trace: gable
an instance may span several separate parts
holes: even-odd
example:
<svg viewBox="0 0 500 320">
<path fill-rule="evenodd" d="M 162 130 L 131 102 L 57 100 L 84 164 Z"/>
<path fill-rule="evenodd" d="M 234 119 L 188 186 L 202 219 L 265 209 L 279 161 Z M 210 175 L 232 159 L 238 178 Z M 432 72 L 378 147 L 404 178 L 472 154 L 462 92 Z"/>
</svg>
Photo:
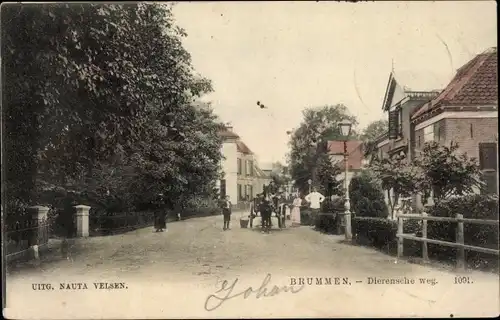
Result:
<svg viewBox="0 0 500 320">
<path fill-rule="evenodd" d="M 398 83 L 393 72 L 391 72 L 385 94 L 383 104 L 383 111 L 387 111 L 391 110 L 394 106 L 400 102 L 406 97 L 404 87 Z"/>
</svg>

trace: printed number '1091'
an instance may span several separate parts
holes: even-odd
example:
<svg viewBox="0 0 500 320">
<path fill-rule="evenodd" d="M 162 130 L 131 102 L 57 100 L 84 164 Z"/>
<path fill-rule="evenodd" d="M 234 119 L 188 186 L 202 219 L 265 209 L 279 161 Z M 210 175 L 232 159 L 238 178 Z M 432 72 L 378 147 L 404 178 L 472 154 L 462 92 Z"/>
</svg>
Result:
<svg viewBox="0 0 500 320">
<path fill-rule="evenodd" d="M 471 284 L 473 283 L 472 280 L 468 277 L 455 277 L 454 280 L 454 284 Z"/>
</svg>

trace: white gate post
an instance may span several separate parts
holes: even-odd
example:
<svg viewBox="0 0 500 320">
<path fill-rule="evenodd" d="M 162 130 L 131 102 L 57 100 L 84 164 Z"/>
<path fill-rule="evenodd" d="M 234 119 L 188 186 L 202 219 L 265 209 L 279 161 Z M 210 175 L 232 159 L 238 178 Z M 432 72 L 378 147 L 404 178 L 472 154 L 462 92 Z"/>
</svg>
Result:
<svg viewBox="0 0 500 320">
<path fill-rule="evenodd" d="M 73 207 L 76 208 L 76 225 L 77 229 L 76 234 L 77 237 L 88 237 L 89 235 L 89 212 L 91 207 L 90 206 L 82 205 L 78 205 Z"/>
<path fill-rule="evenodd" d="M 39 260 L 39 245 L 43 245 L 46 243 L 40 243 L 41 233 L 46 232 L 41 228 L 45 228 L 46 221 L 50 208 L 43 206 L 32 206 L 31 209 L 34 209 L 32 219 L 37 222 L 37 227 L 35 232 L 34 239 L 35 243 L 29 248 L 32 250 L 33 256 L 36 260 Z"/>
</svg>

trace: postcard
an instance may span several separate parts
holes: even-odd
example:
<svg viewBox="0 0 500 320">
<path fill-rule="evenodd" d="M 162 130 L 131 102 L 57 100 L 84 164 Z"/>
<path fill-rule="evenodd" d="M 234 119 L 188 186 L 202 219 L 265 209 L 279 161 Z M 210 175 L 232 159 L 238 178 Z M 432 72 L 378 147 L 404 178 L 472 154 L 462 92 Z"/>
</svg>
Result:
<svg viewBox="0 0 500 320">
<path fill-rule="evenodd" d="M 494 317 L 499 315 L 498 113 L 497 36 L 496 4 L 492 1 L 297 2 L 171 2 L 3 3 L 1 7 L 2 205 L 3 316 L 9 319 L 335 318 L 464 317 Z"/>
</svg>

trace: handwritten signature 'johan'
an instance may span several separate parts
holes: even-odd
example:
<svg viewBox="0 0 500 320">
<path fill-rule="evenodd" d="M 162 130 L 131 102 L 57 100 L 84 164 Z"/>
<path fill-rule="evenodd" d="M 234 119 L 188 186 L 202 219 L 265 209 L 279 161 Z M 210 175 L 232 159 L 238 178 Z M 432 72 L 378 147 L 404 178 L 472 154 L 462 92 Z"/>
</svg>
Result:
<svg viewBox="0 0 500 320">
<path fill-rule="evenodd" d="M 205 310 L 212 311 L 220 307 L 225 302 L 234 298 L 241 296 L 245 299 L 249 298 L 253 294 L 255 293 L 256 298 L 267 297 L 271 297 L 277 295 L 282 292 L 289 292 L 294 294 L 300 292 L 306 285 L 296 286 L 285 286 L 279 287 L 275 285 L 270 290 L 267 286 L 271 280 L 271 274 L 267 274 L 259 288 L 255 289 L 249 287 L 244 290 L 234 294 L 233 292 L 239 279 L 237 277 L 231 285 L 227 280 L 223 281 L 220 289 L 213 294 L 208 296 L 205 302 Z"/>
</svg>

